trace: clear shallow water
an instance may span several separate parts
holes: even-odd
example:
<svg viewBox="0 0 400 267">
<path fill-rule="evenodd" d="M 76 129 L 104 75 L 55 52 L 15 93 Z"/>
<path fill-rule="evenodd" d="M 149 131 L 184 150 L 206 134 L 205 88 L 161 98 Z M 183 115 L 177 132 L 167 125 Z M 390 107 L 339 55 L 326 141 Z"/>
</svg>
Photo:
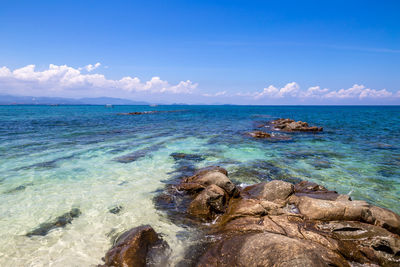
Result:
<svg viewBox="0 0 400 267">
<path fill-rule="evenodd" d="M 102 258 L 111 245 L 113 236 L 139 224 L 151 224 L 157 231 L 162 233 L 173 249 L 172 255 L 173 261 L 179 261 L 190 235 L 190 229 L 171 223 L 162 211 L 156 210 L 152 199 L 172 176 L 178 165 L 170 155 L 176 151 L 204 156 L 204 160 L 189 162 L 197 167 L 218 164 L 228 169 L 231 178 L 238 183 L 254 183 L 262 180 L 281 179 L 296 181 L 303 179 L 311 180 L 341 193 L 350 193 L 354 199 L 361 199 L 400 212 L 400 107 L 273 107 L 227 106 L 116 106 L 111 109 L 100 106 L 0 106 L 0 266 L 93 266 L 100 263 Z M 287 117 L 325 127 L 322 134 L 294 134 L 291 141 L 276 142 L 250 139 L 244 133 L 255 128 L 257 122 L 264 122 L 277 117 Z M 45 236 L 26 237 L 25 234 L 44 222 L 50 221 L 76 207 L 82 211 L 82 215 L 64 228 L 55 229 Z M 183 112 L 149 114 L 137 116 L 117 116 L 119 112 L 154 110 L 184 110 Z M 118 205 L 124 207 L 119 214 L 110 214 L 109 209 Z"/>
</svg>

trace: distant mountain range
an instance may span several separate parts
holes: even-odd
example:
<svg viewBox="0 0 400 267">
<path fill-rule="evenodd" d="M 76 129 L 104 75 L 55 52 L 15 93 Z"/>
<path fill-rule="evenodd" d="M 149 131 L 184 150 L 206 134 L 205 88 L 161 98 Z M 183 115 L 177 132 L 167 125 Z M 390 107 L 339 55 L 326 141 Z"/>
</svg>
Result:
<svg viewBox="0 0 400 267">
<path fill-rule="evenodd" d="M 108 104 L 117 105 L 149 105 L 150 103 L 142 101 L 135 101 L 126 99 L 106 97 L 88 98 L 82 98 L 76 99 L 72 98 L 50 97 L 42 97 L 22 96 L 0 95 L 0 105 L 104 105 Z"/>
</svg>

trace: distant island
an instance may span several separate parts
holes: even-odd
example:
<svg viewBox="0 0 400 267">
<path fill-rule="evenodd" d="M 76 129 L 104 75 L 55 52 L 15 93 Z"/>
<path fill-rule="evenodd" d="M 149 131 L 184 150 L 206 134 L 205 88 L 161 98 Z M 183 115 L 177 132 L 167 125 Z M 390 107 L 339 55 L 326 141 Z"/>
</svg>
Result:
<svg viewBox="0 0 400 267">
<path fill-rule="evenodd" d="M 135 101 L 127 99 L 106 97 L 88 98 L 73 98 L 51 97 L 44 97 L 22 96 L 4 95 L 0 95 L 0 105 L 104 105 L 108 104 L 117 105 L 149 105 L 152 103 L 141 101 Z"/>
</svg>

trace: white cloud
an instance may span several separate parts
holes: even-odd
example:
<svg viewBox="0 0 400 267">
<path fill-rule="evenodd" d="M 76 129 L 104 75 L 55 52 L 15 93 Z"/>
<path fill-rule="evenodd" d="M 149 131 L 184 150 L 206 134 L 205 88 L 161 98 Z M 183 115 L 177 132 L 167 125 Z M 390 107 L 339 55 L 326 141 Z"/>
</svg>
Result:
<svg viewBox="0 0 400 267">
<path fill-rule="evenodd" d="M 12 71 L 6 67 L 0 67 L 0 92 L 5 93 L 27 93 L 44 95 L 47 92 L 63 92 L 67 94 L 72 91 L 85 93 L 96 92 L 100 94 L 105 92 L 109 95 L 113 96 L 114 94 L 110 92 L 111 90 L 117 95 L 135 92 L 186 94 L 191 93 L 197 87 L 197 83 L 194 83 L 189 80 L 182 81 L 172 86 L 168 81 L 162 80 L 158 77 L 153 77 L 148 81 L 142 82 L 139 78 L 127 76 L 118 80 L 108 79 L 102 74 L 94 73 L 84 74 L 80 71 L 84 69 L 90 72 L 101 66 L 100 62 L 93 65 L 91 63 L 83 68 L 75 68 L 64 65 L 58 65 L 50 64 L 48 68 L 42 71 L 36 70 L 36 65 L 29 65 Z"/>
<path fill-rule="evenodd" d="M 223 96 L 227 95 L 227 91 L 221 91 L 214 94 L 212 94 L 206 93 L 202 94 L 202 96 L 209 97 L 214 97 Z"/>
<path fill-rule="evenodd" d="M 100 67 L 101 63 L 97 62 L 97 63 L 93 65 L 91 64 L 90 64 L 86 66 L 85 65 L 85 69 L 89 72 L 90 72 L 99 67 Z"/>
<path fill-rule="evenodd" d="M 357 98 L 361 99 L 366 98 L 381 98 L 390 97 L 394 94 L 393 93 L 386 90 L 387 89 L 378 90 L 367 88 L 363 85 L 354 84 L 351 88 L 345 89 L 341 89 L 337 91 L 331 91 L 323 96 L 325 98 L 337 98 L 341 99 L 350 98 Z"/>
<path fill-rule="evenodd" d="M 385 98 L 396 97 L 400 97 L 400 91 L 393 93 L 385 89 L 378 90 L 374 89 L 367 88 L 363 85 L 354 84 L 353 86 L 347 89 L 342 89 L 335 91 L 327 88 L 321 89 L 321 86 L 316 86 L 310 87 L 306 90 L 300 90 L 300 86 L 296 82 L 292 82 L 287 84 L 283 87 L 279 89 L 275 86 L 271 85 L 265 88 L 261 92 L 249 93 L 238 93 L 237 96 L 249 96 L 255 99 L 265 98 L 269 98 L 274 99 L 288 97 L 303 99 L 319 98 L 320 99 L 360 99 L 358 100 L 366 99 Z"/>
<path fill-rule="evenodd" d="M 300 93 L 300 97 L 307 98 L 319 98 L 321 97 L 328 92 L 329 92 L 329 89 L 326 88 L 322 89 L 321 90 L 320 86 L 319 86 L 308 87 L 307 91 L 303 92 Z"/>
<path fill-rule="evenodd" d="M 296 82 L 292 82 L 287 84 L 283 87 L 279 89 L 272 85 L 263 89 L 263 91 L 259 93 L 255 93 L 254 96 L 256 99 L 264 97 L 277 98 L 282 98 L 286 96 L 290 96 L 295 97 L 299 91 L 300 87 L 299 86 Z"/>
<path fill-rule="evenodd" d="M 101 63 L 98 62 L 96 63 L 93 65 L 94 64 L 89 64 L 83 67 L 79 67 L 78 70 L 80 71 L 85 70 L 89 72 L 90 72 L 96 69 L 101 66 Z"/>
</svg>

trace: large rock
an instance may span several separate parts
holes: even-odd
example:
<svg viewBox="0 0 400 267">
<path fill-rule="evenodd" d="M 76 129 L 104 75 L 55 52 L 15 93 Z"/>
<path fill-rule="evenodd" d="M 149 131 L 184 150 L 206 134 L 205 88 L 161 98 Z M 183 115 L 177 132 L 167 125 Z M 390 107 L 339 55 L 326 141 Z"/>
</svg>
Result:
<svg viewBox="0 0 400 267">
<path fill-rule="evenodd" d="M 298 208 L 301 214 L 305 216 L 308 220 L 313 220 L 332 221 L 330 220 L 360 221 L 363 217 L 369 210 L 369 204 L 364 201 L 334 201 L 311 198 L 306 196 L 298 197 L 294 196 L 291 200 Z"/>
<path fill-rule="evenodd" d="M 189 262 L 197 262 L 199 266 L 359 266 L 362 264 L 366 266 L 400 266 L 400 217 L 392 211 L 371 205 L 364 201 L 352 201 L 348 195 L 341 195 L 315 183 L 304 181 L 295 185 L 278 179 L 267 183 L 259 183 L 240 190 L 229 180 L 227 170 L 214 166 L 201 169 L 193 175 L 182 180 L 175 191 L 168 192 L 172 197 L 168 199 L 168 206 L 179 208 L 185 207 L 184 212 L 180 213 L 180 217 L 185 217 L 186 210 L 191 216 L 186 216 L 193 221 L 193 216 L 201 221 L 213 219 L 213 224 L 198 224 L 207 241 L 195 254 L 199 256 Z M 181 204 L 170 205 L 169 201 Z"/>
<path fill-rule="evenodd" d="M 389 210 L 371 205 L 364 201 L 352 201 L 338 197 L 336 201 L 317 199 L 304 196 L 299 197 L 295 195 L 291 197 L 289 202 L 297 206 L 301 214 L 310 220 L 333 221 L 359 221 L 377 225 L 397 234 L 400 234 L 400 216 Z"/>
<path fill-rule="evenodd" d="M 339 245 L 336 250 L 352 261 L 366 263 L 371 261 L 383 266 L 398 266 L 400 261 L 400 240 L 398 236 L 380 227 L 364 223 L 351 221 L 350 222 L 336 221 L 329 222 L 320 222 L 315 226 L 320 230 L 336 239 Z"/>
<path fill-rule="evenodd" d="M 322 186 L 312 182 L 306 181 L 302 181 L 299 183 L 295 184 L 294 189 L 296 195 L 299 196 L 306 196 L 314 198 L 329 200 L 336 200 L 340 195 L 335 191 L 331 191 Z"/>
<path fill-rule="evenodd" d="M 318 244 L 306 240 L 302 240 L 294 238 L 290 238 L 280 234 L 266 233 L 251 233 L 247 234 L 239 234 L 229 238 L 226 238 L 210 247 L 204 255 L 199 259 L 198 267 L 213 266 L 272 266 L 308 266 L 312 267 L 323 266 L 350 266 L 350 264 L 338 253 L 332 251 Z"/>
<path fill-rule="evenodd" d="M 213 184 L 218 186 L 226 191 L 229 196 L 235 196 L 239 192 L 235 185 L 233 184 L 227 176 L 227 172 L 225 169 L 218 167 L 209 167 L 202 169 L 197 172 L 192 176 L 185 179 L 182 184 L 189 183 L 198 185 L 198 187 L 206 187 Z M 182 188 L 184 187 L 179 187 Z"/>
<path fill-rule="evenodd" d="M 297 122 L 291 119 L 276 119 L 278 120 L 271 121 L 270 124 L 272 124 L 274 128 L 280 130 L 280 131 L 291 132 L 318 132 L 323 130 L 323 127 L 309 126 L 307 122 L 297 121 Z"/>
<path fill-rule="evenodd" d="M 257 131 L 250 132 L 248 133 L 251 137 L 258 138 L 271 138 L 272 136 L 271 134 L 266 132 L 260 131 L 259 130 Z"/>
<path fill-rule="evenodd" d="M 389 210 L 380 207 L 374 206 L 370 206 L 369 211 L 368 213 L 363 214 L 363 221 L 382 227 L 389 230 L 390 231 L 399 235 L 400 235 L 400 216 Z"/>
<path fill-rule="evenodd" d="M 196 197 L 190 204 L 188 211 L 191 215 L 208 220 L 212 219 L 216 214 L 220 214 L 224 212 L 227 199 L 227 193 L 217 185 L 213 184 L 209 186 L 199 194 Z"/>
<path fill-rule="evenodd" d="M 267 183 L 261 183 L 246 187 L 242 192 L 251 198 L 261 199 L 274 202 L 278 202 L 282 203 L 294 192 L 294 188 L 293 184 L 283 181 L 278 180 L 274 180 Z"/>
<path fill-rule="evenodd" d="M 117 239 L 115 244 L 106 254 L 104 259 L 105 263 L 102 267 L 145 267 L 149 258 L 149 252 L 152 248 L 165 249 L 167 246 L 165 242 L 161 239 L 151 226 L 147 225 L 143 225 L 132 229 L 128 231 L 123 234 Z"/>
</svg>

